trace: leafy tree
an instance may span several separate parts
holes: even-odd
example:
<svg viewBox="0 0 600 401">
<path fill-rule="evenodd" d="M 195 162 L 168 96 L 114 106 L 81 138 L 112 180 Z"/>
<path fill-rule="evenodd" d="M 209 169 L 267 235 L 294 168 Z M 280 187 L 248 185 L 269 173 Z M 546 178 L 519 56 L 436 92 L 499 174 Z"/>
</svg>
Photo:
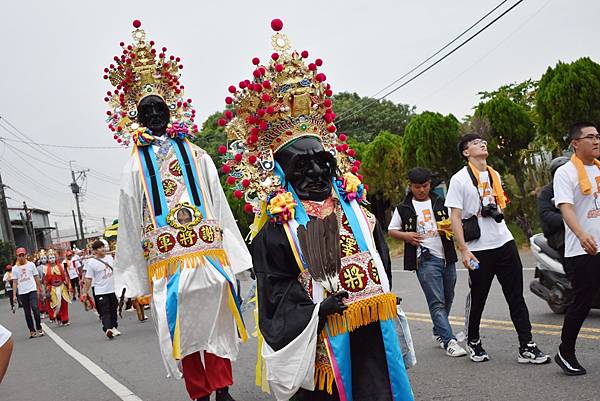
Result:
<svg viewBox="0 0 600 401">
<path fill-rule="evenodd" d="M 600 123 L 600 69 L 600 65 L 585 56 L 572 63 L 558 62 L 554 68 L 549 67 L 543 75 L 539 82 L 539 88 L 536 98 L 536 108 L 539 115 L 539 129 L 540 133 L 554 139 L 556 143 L 565 146 L 564 138 L 571 124 L 581 121 L 590 121 L 594 123 Z"/>
<path fill-rule="evenodd" d="M 504 95 L 512 101 L 524 107 L 526 111 L 530 111 L 534 109 L 535 105 L 536 95 L 538 88 L 539 82 L 529 79 L 519 83 L 512 83 L 504 85 L 493 91 L 483 91 L 477 92 L 481 100 L 485 102 L 498 96 L 499 95 Z"/>
<path fill-rule="evenodd" d="M 371 209 L 379 221 L 383 223 L 387 221 L 386 213 L 391 206 L 395 206 L 402 199 L 404 192 L 404 178 L 403 173 L 401 138 L 387 131 L 383 131 L 377 135 L 369 145 L 363 151 L 361 170 L 364 176 L 364 181 L 368 186 L 368 198 L 371 203 Z"/>
<path fill-rule="evenodd" d="M 347 133 L 356 140 L 360 142 L 368 142 L 373 139 L 376 135 L 382 131 L 386 131 L 398 135 L 402 135 L 406 126 L 410 119 L 414 114 L 415 107 L 402 104 L 396 104 L 388 100 L 377 100 L 367 97 L 361 97 L 355 93 L 343 92 L 333 95 L 333 109 L 337 116 L 335 123 L 337 125 L 339 132 Z"/>
<path fill-rule="evenodd" d="M 409 169 L 418 166 L 428 168 L 442 179 L 447 180 L 461 167 L 461 159 L 455 147 L 458 141 L 460 124 L 452 114 L 444 116 L 439 113 L 426 111 L 412 118 L 405 131 L 402 141 L 402 160 L 405 168 Z"/>
<path fill-rule="evenodd" d="M 202 148 L 210 155 L 217 166 L 220 166 L 220 156 L 218 153 L 218 146 L 226 144 L 227 139 L 223 127 L 218 126 L 218 120 L 223 117 L 223 112 L 215 112 L 206 119 L 199 134 L 194 138 L 193 142 Z"/>
</svg>

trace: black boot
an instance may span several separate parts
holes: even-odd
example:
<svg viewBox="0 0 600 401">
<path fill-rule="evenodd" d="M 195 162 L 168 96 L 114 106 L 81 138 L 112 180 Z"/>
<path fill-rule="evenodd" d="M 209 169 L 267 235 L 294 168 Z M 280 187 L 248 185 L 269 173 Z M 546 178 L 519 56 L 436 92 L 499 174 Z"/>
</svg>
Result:
<svg viewBox="0 0 600 401">
<path fill-rule="evenodd" d="M 216 391 L 216 401 L 235 401 L 235 399 L 230 395 L 228 391 L 228 387 L 226 387 Z"/>
</svg>

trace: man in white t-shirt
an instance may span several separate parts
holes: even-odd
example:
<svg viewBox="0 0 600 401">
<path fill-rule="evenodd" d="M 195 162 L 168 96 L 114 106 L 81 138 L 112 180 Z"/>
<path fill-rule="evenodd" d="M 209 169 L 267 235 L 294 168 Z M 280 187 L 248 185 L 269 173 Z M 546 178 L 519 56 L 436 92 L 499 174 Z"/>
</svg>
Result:
<svg viewBox="0 0 600 401">
<path fill-rule="evenodd" d="M 17 289 L 19 298 L 23 307 L 25 317 L 30 333 L 30 338 L 32 338 L 44 335 L 41 325 L 40 313 L 38 306 L 38 295 L 42 296 L 42 288 L 37 269 L 34 263 L 27 261 L 27 252 L 25 248 L 20 248 L 16 249 L 17 263 L 12 267 L 13 287 Z M 14 302 L 16 302 L 17 293 L 13 293 Z"/>
<path fill-rule="evenodd" d="M 600 164 L 600 135 L 595 124 L 585 122 L 572 125 L 569 133 L 570 141 L 575 153 L 570 160 L 556 171 L 553 181 L 555 204 L 559 207 L 565 223 L 565 273 L 571 282 L 573 298 L 565 314 L 559 350 L 555 360 L 567 375 L 582 375 L 587 372 L 579 363 L 575 355 L 575 344 L 580 329 L 590 310 L 594 298 L 600 288 Z"/>
<path fill-rule="evenodd" d="M 73 290 L 73 300 L 80 296 L 80 291 L 79 276 L 73 255 L 73 251 L 67 249 L 65 256 L 65 260 L 63 263 L 64 268 L 66 269 L 71 283 L 71 287 Z"/>
<path fill-rule="evenodd" d="M 388 230 L 390 236 L 404 241 L 404 270 L 415 271 L 427 301 L 432 321 L 434 325 L 433 332 L 434 339 L 445 349 L 448 356 L 455 357 L 463 356 L 467 353 L 458 343 L 448 319 L 454 297 L 454 289 L 456 281 L 456 271 L 455 264 L 457 257 L 450 231 L 440 234 L 440 229 L 449 219 L 447 210 L 444 206 L 444 199 L 430 192 L 431 188 L 431 171 L 420 167 L 416 167 L 408 171 L 409 187 L 410 191 L 403 202 L 394 211 Z"/>
<path fill-rule="evenodd" d="M 89 297 L 88 292 L 91 286 L 94 286 L 96 301 L 96 307 L 101 317 L 102 323 L 102 328 L 108 338 L 110 339 L 121 334 L 117 329 L 118 325 L 117 318 L 117 311 L 118 301 L 116 296 L 114 287 L 113 266 L 114 262 L 112 256 L 106 254 L 105 244 L 102 241 L 98 240 L 92 244 L 93 256 L 86 261 L 85 268 L 85 276 L 84 287 L 82 291 L 81 299 L 84 303 L 87 297 Z"/>
<path fill-rule="evenodd" d="M 479 331 L 482 314 L 494 276 L 497 276 L 510 310 L 510 315 L 517 332 L 520 346 L 518 351 L 517 362 L 522 363 L 544 364 L 550 361 L 549 356 L 541 352 L 532 340 L 531 327 L 528 310 L 523 295 L 523 280 L 522 265 L 514 239 L 505 222 L 502 210 L 506 205 L 507 199 L 502 188 L 500 175 L 487 164 L 487 142 L 477 134 L 471 133 L 461 137 L 458 146 L 459 153 L 469 163 L 451 178 L 445 204 L 451 211 L 452 228 L 461 253 L 460 257 L 464 266 L 469 269 L 469 279 L 470 291 L 467 298 L 465 327 L 467 338 L 467 346 L 472 362 L 482 362 L 490 359 L 482 344 Z"/>
</svg>

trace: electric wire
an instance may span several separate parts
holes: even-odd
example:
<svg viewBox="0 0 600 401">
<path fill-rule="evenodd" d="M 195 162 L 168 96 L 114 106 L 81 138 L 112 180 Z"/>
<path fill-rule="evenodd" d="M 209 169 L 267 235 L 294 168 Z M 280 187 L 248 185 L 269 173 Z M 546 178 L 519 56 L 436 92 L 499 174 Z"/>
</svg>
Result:
<svg viewBox="0 0 600 401">
<path fill-rule="evenodd" d="M 463 31 L 461 33 L 430 56 L 422 61 L 411 69 L 395 80 L 369 97 L 374 98 L 378 95 L 394 85 L 406 77 L 429 61 L 439 54 L 462 37 L 508 1 L 509 0 L 503 0 L 497 5 L 492 9 Z M 352 108 L 347 110 L 340 114 L 340 118 L 352 110 Z"/>
<path fill-rule="evenodd" d="M 432 64 L 427 67 L 406 81 L 384 94 L 384 95 L 374 99 L 359 109 L 353 112 L 349 115 L 343 117 L 336 121 L 338 123 L 348 119 L 359 113 L 379 101 L 394 93 L 407 85 L 440 63 L 468 43 L 495 23 L 523 2 L 525 0 L 519 0 L 514 4 L 468 38 L 466 39 Z"/>
</svg>

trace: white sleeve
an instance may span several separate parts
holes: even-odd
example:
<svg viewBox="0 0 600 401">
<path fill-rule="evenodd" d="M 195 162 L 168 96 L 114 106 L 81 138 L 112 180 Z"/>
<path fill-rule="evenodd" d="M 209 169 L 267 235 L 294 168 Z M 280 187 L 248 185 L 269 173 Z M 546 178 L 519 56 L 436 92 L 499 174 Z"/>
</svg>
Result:
<svg viewBox="0 0 600 401">
<path fill-rule="evenodd" d="M 220 182 L 217 170 L 210 156 L 203 151 L 199 150 L 199 156 L 196 160 L 205 184 L 210 196 L 210 203 L 212 206 L 213 217 L 218 221 L 223 231 L 223 247 L 235 275 L 252 267 L 252 260 L 249 252 L 237 225 Z"/>
<path fill-rule="evenodd" d="M 554 199 L 556 207 L 563 203 L 574 204 L 574 184 L 570 181 L 572 181 L 569 176 L 567 168 L 560 167 L 555 173 L 553 180 Z"/>
<path fill-rule="evenodd" d="M 91 260 L 90 260 L 86 263 L 85 278 L 93 279 L 94 271 L 93 265 L 93 261 Z"/>
<path fill-rule="evenodd" d="M 267 374 L 267 379 L 270 389 L 277 400 L 289 400 L 301 387 L 310 391 L 314 390 L 315 362 L 318 324 L 319 320 L 318 313 L 320 305 L 316 303 L 311 319 L 304 330 L 292 341 L 280 350 L 275 351 L 264 341 L 260 351 L 265 362 Z"/>
<path fill-rule="evenodd" d="M 4 327 L 5 326 L 0 325 L 0 347 L 1 347 L 9 340 L 11 336 L 11 332 Z"/>
<path fill-rule="evenodd" d="M 134 154 L 123 169 L 119 205 L 119 222 L 117 239 L 116 262 L 113 267 L 115 287 L 116 292 L 120 293 L 124 287 L 128 297 L 135 297 L 145 295 L 150 293 L 146 262 L 142 246 L 142 240 L 143 222 L 142 218 L 143 198 L 143 193 L 139 175 L 139 167 L 137 159 Z"/>
<path fill-rule="evenodd" d="M 402 220 L 397 208 L 395 208 L 390 222 L 388 226 L 388 230 L 398 230 L 402 231 Z"/>
<path fill-rule="evenodd" d="M 449 208 L 464 209 L 463 199 L 464 201 L 463 187 L 462 183 L 459 178 L 457 178 L 458 173 L 451 178 L 448 190 L 445 201 L 445 207 Z"/>
<path fill-rule="evenodd" d="M 35 277 L 40 275 L 36 266 L 32 263 L 30 267 L 32 268 L 30 269 Z M 34 266 L 32 267 L 31 266 Z M 43 269 L 42 270 L 43 272 Z"/>
</svg>

